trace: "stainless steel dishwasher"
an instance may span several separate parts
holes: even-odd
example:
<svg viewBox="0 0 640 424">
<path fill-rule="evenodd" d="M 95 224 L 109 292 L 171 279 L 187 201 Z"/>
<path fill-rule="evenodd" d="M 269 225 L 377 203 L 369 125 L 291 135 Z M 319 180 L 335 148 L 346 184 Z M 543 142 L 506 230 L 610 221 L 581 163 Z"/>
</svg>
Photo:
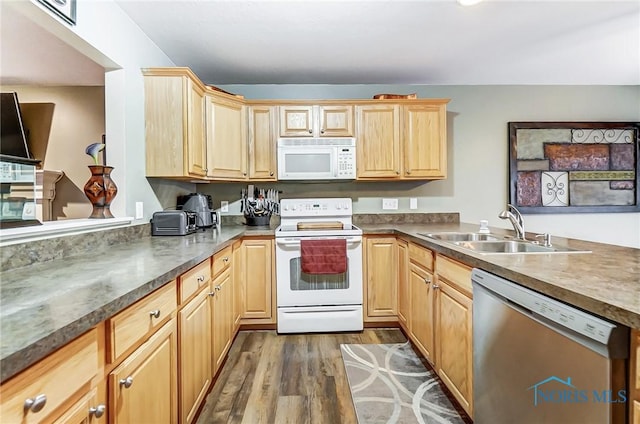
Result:
<svg viewBox="0 0 640 424">
<path fill-rule="evenodd" d="M 474 422 L 478 424 L 513 424 L 622 423 L 626 421 L 627 406 L 626 387 L 627 375 L 625 359 L 628 355 L 629 329 L 590 314 L 482 270 L 474 269 L 472 273 L 473 293 L 473 368 Z"/>
</svg>

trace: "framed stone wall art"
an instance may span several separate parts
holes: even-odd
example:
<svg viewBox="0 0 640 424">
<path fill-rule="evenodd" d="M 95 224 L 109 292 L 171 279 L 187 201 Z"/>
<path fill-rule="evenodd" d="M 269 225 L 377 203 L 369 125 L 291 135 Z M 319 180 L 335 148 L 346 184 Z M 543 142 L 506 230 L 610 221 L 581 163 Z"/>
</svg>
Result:
<svg viewBox="0 0 640 424">
<path fill-rule="evenodd" d="M 640 123 L 608 122 L 508 122 L 510 149 L 509 172 L 509 201 L 523 213 L 579 213 L 640 212 L 640 182 L 638 171 L 640 164 Z"/>
</svg>

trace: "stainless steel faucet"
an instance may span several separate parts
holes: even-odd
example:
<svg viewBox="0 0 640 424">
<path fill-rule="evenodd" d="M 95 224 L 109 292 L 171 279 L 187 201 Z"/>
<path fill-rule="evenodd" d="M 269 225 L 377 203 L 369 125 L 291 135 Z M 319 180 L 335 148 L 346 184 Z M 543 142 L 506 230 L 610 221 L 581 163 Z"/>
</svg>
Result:
<svg viewBox="0 0 640 424">
<path fill-rule="evenodd" d="M 501 212 L 498 217 L 502 219 L 508 219 L 511 223 L 516 233 L 516 238 L 522 240 L 526 240 L 525 235 L 524 223 L 523 218 L 521 214 L 516 207 L 511 204 L 507 204 L 507 209 Z"/>
</svg>

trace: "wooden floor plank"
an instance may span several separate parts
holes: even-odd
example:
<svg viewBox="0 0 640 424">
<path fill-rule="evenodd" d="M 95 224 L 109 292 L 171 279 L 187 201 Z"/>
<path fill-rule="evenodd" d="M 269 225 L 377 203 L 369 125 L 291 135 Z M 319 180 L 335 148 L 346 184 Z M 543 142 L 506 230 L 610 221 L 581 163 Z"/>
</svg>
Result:
<svg viewBox="0 0 640 424">
<path fill-rule="evenodd" d="M 197 420 L 197 424 L 261 424 L 285 423 L 308 424 L 356 424 L 357 422 L 339 344 L 360 343 L 397 343 L 407 341 L 399 329 L 366 329 L 362 332 L 344 333 L 279 335 L 274 331 L 243 331 L 239 333 L 231 348 L 228 358 L 215 383 Z"/>
</svg>

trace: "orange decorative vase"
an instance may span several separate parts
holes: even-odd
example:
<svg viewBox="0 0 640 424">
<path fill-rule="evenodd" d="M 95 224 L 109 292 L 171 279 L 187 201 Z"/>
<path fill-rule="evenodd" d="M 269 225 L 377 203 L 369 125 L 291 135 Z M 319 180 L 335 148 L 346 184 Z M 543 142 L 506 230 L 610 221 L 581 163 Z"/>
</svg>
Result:
<svg viewBox="0 0 640 424">
<path fill-rule="evenodd" d="M 101 219 L 114 217 L 110 211 L 110 206 L 111 202 L 117 193 L 117 187 L 110 177 L 113 167 L 109 166 L 95 165 L 88 165 L 91 172 L 91 177 L 84 187 L 84 193 L 90 201 L 93 207 L 93 211 L 89 218 Z"/>
</svg>

